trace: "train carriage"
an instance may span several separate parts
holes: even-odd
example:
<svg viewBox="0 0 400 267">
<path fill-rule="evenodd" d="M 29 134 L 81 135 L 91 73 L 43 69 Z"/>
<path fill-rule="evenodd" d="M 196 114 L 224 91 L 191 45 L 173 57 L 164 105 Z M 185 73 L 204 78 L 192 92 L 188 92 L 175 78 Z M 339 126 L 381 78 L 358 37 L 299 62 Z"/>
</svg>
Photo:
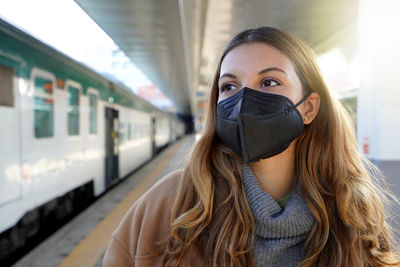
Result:
<svg viewBox="0 0 400 267">
<path fill-rule="evenodd" d="M 100 195 L 111 185 L 127 175 L 154 156 L 155 152 L 184 134 L 184 124 L 174 116 L 159 109 L 135 95 L 121 85 L 108 79 L 37 40 L 4 21 L 0 20 L 0 138 L 1 142 L 0 175 L 0 259 L 24 244 L 24 240 L 35 234 L 40 228 L 39 222 L 51 217 L 62 217 L 67 214 L 84 199 Z"/>
</svg>

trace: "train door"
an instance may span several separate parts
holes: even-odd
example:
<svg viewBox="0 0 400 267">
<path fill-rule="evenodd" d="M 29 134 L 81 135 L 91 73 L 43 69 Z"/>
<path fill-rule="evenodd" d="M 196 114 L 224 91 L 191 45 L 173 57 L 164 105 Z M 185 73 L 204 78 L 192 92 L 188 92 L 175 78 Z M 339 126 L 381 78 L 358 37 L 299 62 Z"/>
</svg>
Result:
<svg viewBox="0 0 400 267">
<path fill-rule="evenodd" d="M 105 107 L 105 147 L 106 154 L 105 157 L 105 182 L 106 188 L 112 184 L 119 176 L 119 163 L 118 165 L 119 157 L 119 153 L 118 146 L 119 148 L 118 125 L 118 111 L 112 108 Z"/>
<path fill-rule="evenodd" d="M 1 129 L 0 134 L 1 150 L 2 156 L 0 156 L 0 207 L 6 203 L 18 199 L 21 195 L 21 180 L 20 157 L 20 133 L 21 129 L 19 127 L 20 119 L 19 102 L 16 98 L 17 90 L 16 79 L 19 69 L 19 64 L 10 59 L 0 55 L 0 121 Z"/>
<path fill-rule="evenodd" d="M 151 120 L 151 141 L 152 151 L 152 155 L 154 156 L 156 152 L 156 147 L 155 143 L 156 133 L 156 127 L 155 123 L 156 121 L 155 117 L 152 117 Z"/>
</svg>

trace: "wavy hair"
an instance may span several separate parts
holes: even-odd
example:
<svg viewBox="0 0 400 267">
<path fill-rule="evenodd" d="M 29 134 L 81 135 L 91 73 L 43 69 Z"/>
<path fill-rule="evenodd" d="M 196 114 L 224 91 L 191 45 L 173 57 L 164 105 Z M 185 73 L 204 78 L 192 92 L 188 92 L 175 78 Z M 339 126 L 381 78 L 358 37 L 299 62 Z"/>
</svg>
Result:
<svg viewBox="0 0 400 267">
<path fill-rule="evenodd" d="M 255 266 L 252 251 L 252 245 L 254 237 L 254 219 L 248 204 L 241 175 L 241 159 L 219 141 L 215 134 L 216 120 L 216 109 L 219 90 L 218 85 L 221 63 L 228 52 L 242 44 L 252 42 L 265 43 L 283 52 L 292 62 L 301 81 L 304 93 L 315 92 L 319 94 L 321 100 L 318 114 L 310 125 L 305 125 L 303 133 L 297 140 L 295 152 L 295 170 L 308 205 L 317 220 L 306 241 L 301 266 L 307 267 L 316 266 L 334 267 L 345 266 L 359 267 L 366 266 L 394 266 L 400 264 L 394 251 L 391 231 L 386 222 L 385 215 L 386 199 L 394 197 L 384 185 L 383 178 L 374 166 L 358 152 L 354 129 L 347 113 L 339 101 L 332 97 L 323 79 L 311 49 L 297 38 L 274 28 L 268 26 L 244 31 L 235 36 L 224 51 L 217 67 L 210 94 L 204 131 L 195 145 L 185 166 L 172 211 L 171 224 L 171 233 L 163 248 L 163 261 L 166 266 L 178 266 L 189 247 L 196 244 L 209 264 L 213 266 Z"/>
</svg>

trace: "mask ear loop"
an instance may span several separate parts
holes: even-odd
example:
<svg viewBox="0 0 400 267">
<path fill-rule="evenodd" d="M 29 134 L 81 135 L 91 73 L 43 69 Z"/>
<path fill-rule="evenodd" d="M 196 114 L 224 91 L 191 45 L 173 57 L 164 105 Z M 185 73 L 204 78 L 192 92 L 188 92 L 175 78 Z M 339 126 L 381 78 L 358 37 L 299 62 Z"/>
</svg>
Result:
<svg viewBox="0 0 400 267">
<path fill-rule="evenodd" d="M 293 106 L 296 108 L 301 104 L 308 98 L 311 93 L 311 92 L 307 94 L 296 104 Z"/>
</svg>

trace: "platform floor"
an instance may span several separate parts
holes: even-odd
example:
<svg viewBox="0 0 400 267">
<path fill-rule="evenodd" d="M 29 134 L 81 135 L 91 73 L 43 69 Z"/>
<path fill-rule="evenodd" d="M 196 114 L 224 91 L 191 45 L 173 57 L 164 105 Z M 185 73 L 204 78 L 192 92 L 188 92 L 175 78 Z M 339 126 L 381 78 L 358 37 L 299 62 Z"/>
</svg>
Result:
<svg viewBox="0 0 400 267">
<path fill-rule="evenodd" d="M 102 266 L 102 260 L 104 252 L 112 233 L 119 223 L 131 205 L 159 179 L 174 170 L 182 168 L 188 154 L 195 141 L 195 136 L 186 136 L 168 147 L 149 162 L 140 168 L 122 182 L 102 196 L 84 211 L 42 243 L 19 261 L 12 266 L 17 267 L 81 267 Z"/>
</svg>

